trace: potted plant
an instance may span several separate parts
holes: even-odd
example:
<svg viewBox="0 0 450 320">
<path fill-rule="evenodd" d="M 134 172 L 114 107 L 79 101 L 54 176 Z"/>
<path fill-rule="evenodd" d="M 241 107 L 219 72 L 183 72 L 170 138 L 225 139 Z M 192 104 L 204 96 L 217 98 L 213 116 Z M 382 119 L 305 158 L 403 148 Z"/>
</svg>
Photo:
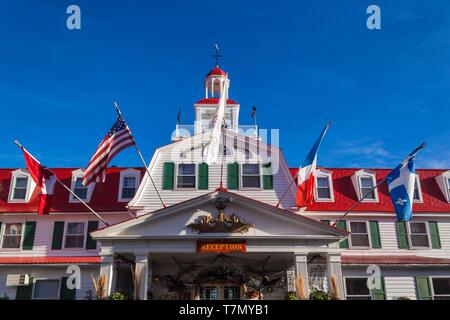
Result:
<svg viewBox="0 0 450 320">
<path fill-rule="evenodd" d="M 331 300 L 332 298 L 331 294 L 325 291 L 317 289 L 313 289 L 310 294 L 309 299 L 310 300 Z"/>
</svg>

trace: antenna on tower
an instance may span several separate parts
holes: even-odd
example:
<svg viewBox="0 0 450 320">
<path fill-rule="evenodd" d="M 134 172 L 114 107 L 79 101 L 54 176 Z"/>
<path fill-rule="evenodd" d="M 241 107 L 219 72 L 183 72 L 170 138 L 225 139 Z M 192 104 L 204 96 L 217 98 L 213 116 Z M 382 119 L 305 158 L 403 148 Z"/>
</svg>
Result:
<svg viewBox="0 0 450 320">
<path fill-rule="evenodd" d="M 214 45 L 216 52 L 211 56 L 214 57 L 216 60 L 216 66 L 219 66 L 219 58 L 223 57 L 222 56 L 222 54 L 220 54 L 220 50 L 218 44 L 216 44 Z"/>
</svg>

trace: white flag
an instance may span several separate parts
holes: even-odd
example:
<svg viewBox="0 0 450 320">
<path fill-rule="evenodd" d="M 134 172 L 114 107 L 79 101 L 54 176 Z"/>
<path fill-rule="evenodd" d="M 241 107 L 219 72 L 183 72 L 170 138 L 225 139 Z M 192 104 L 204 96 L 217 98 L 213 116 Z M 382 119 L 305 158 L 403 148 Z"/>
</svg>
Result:
<svg viewBox="0 0 450 320">
<path fill-rule="evenodd" d="M 223 121 L 225 117 L 226 95 L 228 87 L 228 82 L 226 79 L 222 84 L 221 96 L 219 100 L 218 108 L 212 118 L 211 123 L 213 127 L 211 134 L 211 138 L 209 144 L 206 146 L 205 151 L 206 157 L 206 161 L 209 165 L 213 163 L 217 162 L 220 144 L 220 140 L 222 128 Z"/>
</svg>

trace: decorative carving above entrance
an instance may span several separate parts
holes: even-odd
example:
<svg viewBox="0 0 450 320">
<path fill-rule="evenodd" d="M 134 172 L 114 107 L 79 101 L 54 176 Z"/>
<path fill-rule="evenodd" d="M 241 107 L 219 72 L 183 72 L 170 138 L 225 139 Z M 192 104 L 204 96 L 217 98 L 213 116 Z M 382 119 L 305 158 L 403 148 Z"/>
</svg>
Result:
<svg viewBox="0 0 450 320">
<path fill-rule="evenodd" d="M 200 233 L 244 233 L 248 232 L 251 227 L 256 227 L 252 224 L 247 223 L 237 215 L 234 213 L 229 216 L 226 215 L 224 211 L 226 207 L 226 203 L 229 203 L 231 200 L 225 197 L 218 197 L 214 199 L 215 206 L 218 211 L 217 216 L 213 218 L 211 214 L 208 214 L 197 218 L 195 222 L 188 225 L 189 228 Z"/>
</svg>

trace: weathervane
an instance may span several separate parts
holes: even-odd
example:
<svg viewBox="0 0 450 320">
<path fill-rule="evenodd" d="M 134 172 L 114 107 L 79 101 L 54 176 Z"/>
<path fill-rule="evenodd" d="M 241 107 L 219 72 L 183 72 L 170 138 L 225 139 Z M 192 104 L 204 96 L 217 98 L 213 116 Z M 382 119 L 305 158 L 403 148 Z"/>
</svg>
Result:
<svg viewBox="0 0 450 320">
<path fill-rule="evenodd" d="M 222 56 L 219 51 L 219 47 L 218 44 L 213 45 L 215 46 L 216 53 L 211 57 L 215 57 L 216 61 L 216 66 L 220 65 L 219 64 L 219 58 L 223 57 Z"/>
</svg>

